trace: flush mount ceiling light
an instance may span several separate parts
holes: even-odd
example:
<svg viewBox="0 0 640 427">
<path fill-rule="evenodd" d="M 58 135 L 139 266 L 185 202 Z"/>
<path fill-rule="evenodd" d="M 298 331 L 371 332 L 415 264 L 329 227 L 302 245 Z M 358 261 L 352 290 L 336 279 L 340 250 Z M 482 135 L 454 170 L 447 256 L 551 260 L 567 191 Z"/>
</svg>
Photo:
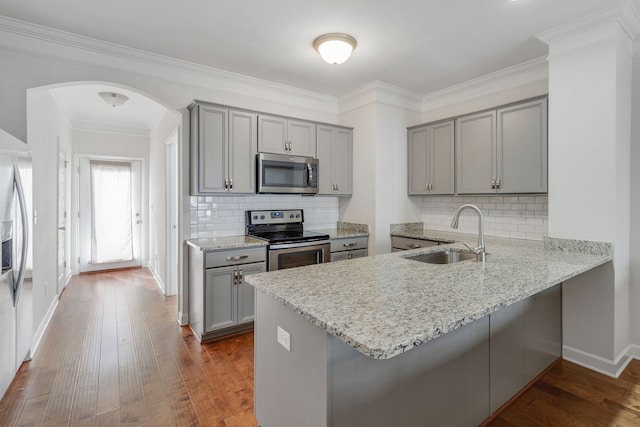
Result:
<svg viewBox="0 0 640 427">
<path fill-rule="evenodd" d="M 100 92 L 99 95 L 106 103 L 114 107 L 123 105 L 124 103 L 128 101 L 128 97 L 122 94 L 114 92 Z"/>
<path fill-rule="evenodd" d="M 346 34 L 338 33 L 332 33 L 323 35 L 315 39 L 313 46 L 327 63 L 336 65 L 345 62 L 350 56 L 357 45 L 356 39 Z"/>
</svg>

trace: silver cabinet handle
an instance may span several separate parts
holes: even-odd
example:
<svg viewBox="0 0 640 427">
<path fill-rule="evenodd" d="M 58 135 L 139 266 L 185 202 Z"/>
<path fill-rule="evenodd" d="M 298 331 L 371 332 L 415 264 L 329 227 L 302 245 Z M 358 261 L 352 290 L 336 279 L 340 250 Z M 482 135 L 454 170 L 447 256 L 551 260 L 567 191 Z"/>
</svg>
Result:
<svg viewBox="0 0 640 427">
<path fill-rule="evenodd" d="M 497 190 L 501 190 L 501 178 L 499 175 L 497 178 L 496 187 L 497 185 Z"/>
<path fill-rule="evenodd" d="M 421 248 L 421 246 L 417 244 L 416 244 L 411 243 L 407 244 L 407 246 L 413 249 L 417 248 Z"/>
<path fill-rule="evenodd" d="M 246 255 L 240 255 L 236 256 L 230 256 L 226 257 L 226 260 L 229 261 L 238 261 L 244 259 L 246 259 L 250 256 Z"/>
<path fill-rule="evenodd" d="M 238 270 L 238 284 L 241 284 L 243 280 L 243 274 L 242 270 Z"/>
<path fill-rule="evenodd" d="M 426 192 L 429 192 L 429 182 L 427 182 L 429 181 L 425 182 L 425 188 Z"/>
<path fill-rule="evenodd" d="M 231 177 L 229 180 L 229 190 L 233 190 L 233 180 Z"/>
<path fill-rule="evenodd" d="M 433 184 L 431 181 L 429 184 L 429 192 L 433 192 Z"/>
<path fill-rule="evenodd" d="M 496 190 L 496 179 L 494 176 L 491 181 L 491 188 L 492 190 Z"/>
<path fill-rule="evenodd" d="M 348 248 L 349 247 L 354 247 L 358 245 L 358 243 L 354 243 L 356 242 L 352 243 L 347 243 L 343 244 L 343 246 Z"/>
</svg>

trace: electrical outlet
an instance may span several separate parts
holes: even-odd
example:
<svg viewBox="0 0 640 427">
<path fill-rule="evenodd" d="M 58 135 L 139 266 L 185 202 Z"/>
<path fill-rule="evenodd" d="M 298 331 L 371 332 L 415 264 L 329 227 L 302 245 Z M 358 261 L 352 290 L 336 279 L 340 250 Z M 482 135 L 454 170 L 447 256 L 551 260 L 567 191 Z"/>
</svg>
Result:
<svg viewBox="0 0 640 427">
<path fill-rule="evenodd" d="M 290 334 L 283 329 L 279 326 L 277 328 L 277 339 L 278 343 L 284 347 L 287 351 L 290 351 Z"/>
</svg>

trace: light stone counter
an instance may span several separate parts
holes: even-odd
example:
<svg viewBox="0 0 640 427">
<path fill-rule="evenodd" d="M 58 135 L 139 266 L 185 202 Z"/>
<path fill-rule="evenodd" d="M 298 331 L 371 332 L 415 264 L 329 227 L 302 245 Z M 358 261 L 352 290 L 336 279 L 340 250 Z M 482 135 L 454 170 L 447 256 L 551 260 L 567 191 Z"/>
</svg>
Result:
<svg viewBox="0 0 640 427">
<path fill-rule="evenodd" d="M 368 225 L 355 223 L 343 222 L 338 221 L 336 228 L 329 229 L 313 230 L 308 231 L 324 234 L 328 234 L 331 239 L 338 239 L 360 237 L 369 237 Z"/>
<path fill-rule="evenodd" d="M 441 336 L 573 277 L 612 260 L 612 247 L 606 243 L 580 242 L 551 239 L 544 242 L 495 238 L 487 242 L 487 259 L 484 265 L 472 260 L 449 265 L 434 265 L 406 259 L 410 256 L 442 250 L 445 246 L 425 248 L 339 262 L 315 265 L 247 276 L 246 281 L 325 331 L 353 347 L 366 356 L 376 359 L 389 359 L 437 337 Z M 464 248 L 459 242 L 448 246 Z"/>
<path fill-rule="evenodd" d="M 247 236 L 230 236 L 226 237 L 205 238 L 197 239 L 192 239 L 186 240 L 186 243 L 191 246 L 204 252 L 219 251 L 233 249 L 239 249 L 251 247 L 263 247 L 267 245 L 266 241 Z"/>
</svg>

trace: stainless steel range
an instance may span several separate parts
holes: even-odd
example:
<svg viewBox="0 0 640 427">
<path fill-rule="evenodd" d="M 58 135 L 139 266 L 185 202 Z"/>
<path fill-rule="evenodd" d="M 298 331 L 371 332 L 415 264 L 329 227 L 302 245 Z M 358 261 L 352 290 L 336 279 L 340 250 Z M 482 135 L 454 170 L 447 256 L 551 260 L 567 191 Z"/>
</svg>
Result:
<svg viewBox="0 0 640 427">
<path fill-rule="evenodd" d="M 329 235 L 311 232 L 303 229 L 304 216 L 302 208 L 292 210 L 266 210 L 246 211 L 246 234 L 250 236 L 265 240 L 269 243 L 268 246 L 267 267 L 269 271 L 322 263 L 330 261 L 330 239 Z"/>
</svg>

